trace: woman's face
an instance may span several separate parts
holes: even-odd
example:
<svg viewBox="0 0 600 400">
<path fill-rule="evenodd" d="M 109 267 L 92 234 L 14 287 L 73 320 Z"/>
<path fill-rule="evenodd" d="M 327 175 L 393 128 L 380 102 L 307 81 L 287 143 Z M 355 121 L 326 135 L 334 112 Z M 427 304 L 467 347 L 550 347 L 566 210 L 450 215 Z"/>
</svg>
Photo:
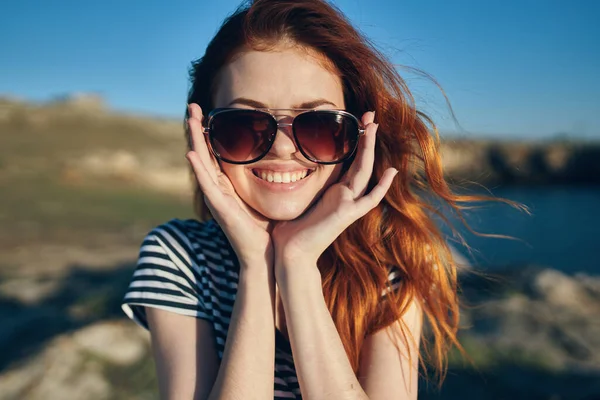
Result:
<svg viewBox="0 0 600 400">
<path fill-rule="evenodd" d="M 221 70 L 214 99 L 215 107 L 257 108 L 287 109 L 291 108 L 340 109 L 345 108 L 341 79 L 325 67 L 323 61 L 316 54 L 296 48 L 282 48 L 277 50 L 243 52 Z M 238 165 L 221 162 L 222 171 L 228 176 L 240 198 L 252 208 L 270 220 L 293 220 L 307 210 L 323 191 L 339 179 L 342 165 L 323 165 L 314 163 L 306 159 L 295 145 L 291 128 L 283 125 L 279 130 L 268 154 L 257 162 L 245 165 Z M 276 119 L 289 123 L 293 111 L 278 111 Z"/>
</svg>

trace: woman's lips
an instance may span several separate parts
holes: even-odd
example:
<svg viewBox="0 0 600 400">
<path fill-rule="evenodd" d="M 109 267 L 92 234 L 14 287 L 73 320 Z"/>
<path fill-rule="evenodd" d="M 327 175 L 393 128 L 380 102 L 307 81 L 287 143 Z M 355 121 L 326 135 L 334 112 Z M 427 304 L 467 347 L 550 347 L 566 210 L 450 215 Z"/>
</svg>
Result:
<svg viewBox="0 0 600 400">
<path fill-rule="evenodd" d="M 250 174 L 255 181 L 262 187 L 274 192 L 280 191 L 284 192 L 293 191 L 302 187 L 312 174 L 313 170 L 294 171 L 296 178 L 303 176 L 301 179 L 298 179 L 294 182 L 291 181 L 292 177 L 292 173 L 290 172 L 269 171 L 269 173 L 265 170 L 251 170 Z M 257 172 L 263 175 L 263 171 L 266 173 L 267 181 L 261 177 L 257 176 Z M 290 182 L 283 182 L 283 180 L 289 178 Z M 277 176 L 277 180 L 281 179 L 281 182 L 274 182 Z M 269 176 L 273 178 L 273 181 L 269 182 Z"/>
<path fill-rule="evenodd" d="M 310 170 L 306 169 L 294 171 L 276 171 L 264 169 L 252 169 L 254 175 L 268 182 L 281 183 L 291 183 L 302 180 L 310 174 Z"/>
</svg>

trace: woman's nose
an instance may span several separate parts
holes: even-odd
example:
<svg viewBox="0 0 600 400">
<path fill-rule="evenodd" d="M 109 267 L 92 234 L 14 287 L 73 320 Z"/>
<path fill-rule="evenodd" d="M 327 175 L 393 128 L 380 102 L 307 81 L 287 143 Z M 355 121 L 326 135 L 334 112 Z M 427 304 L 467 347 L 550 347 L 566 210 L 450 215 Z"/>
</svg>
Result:
<svg viewBox="0 0 600 400">
<path fill-rule="evenodd" d="M 293 133 L 291 125 L 291 118 L 287 117 L 278 120 L 278 130 L 276 134 L 274 142 L 269 152 L 269 154 L 275 158 L 289 158 L 293 154 L 299 152 L 297 148 L 293 137 Z"/>
</svg>

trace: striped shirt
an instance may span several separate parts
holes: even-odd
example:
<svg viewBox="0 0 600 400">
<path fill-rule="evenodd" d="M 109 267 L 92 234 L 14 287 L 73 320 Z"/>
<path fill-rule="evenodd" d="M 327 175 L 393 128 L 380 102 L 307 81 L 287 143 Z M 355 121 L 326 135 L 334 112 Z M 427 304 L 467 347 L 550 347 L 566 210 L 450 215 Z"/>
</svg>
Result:
<svg viewBox="0 0 600 400">
<path fill-rule="evenodd" d="M 182 220 L 173 219 L 152 230 L 145 238 L 141 246 L 136 268 L 122 304 L 122 308 L 126 315 L 142 327 L 148 329 L 145 307 L 153 307 L 209 321 L 213 325 L 219 359 L 222 359 L 229 325 L 237 290 L 239 271 L 239 263 L 235 254 L 224 233 L 213 219 L 203 223 L 193 219 Z M 302 399 L 293 360 L 290 343 L 280 331 L 276 329 L 276 335 L 274 391 L 274 399 Z M 393 288 L 399 286 L 399 278 L 392 272 L 389 277 Z"/>
</svg>

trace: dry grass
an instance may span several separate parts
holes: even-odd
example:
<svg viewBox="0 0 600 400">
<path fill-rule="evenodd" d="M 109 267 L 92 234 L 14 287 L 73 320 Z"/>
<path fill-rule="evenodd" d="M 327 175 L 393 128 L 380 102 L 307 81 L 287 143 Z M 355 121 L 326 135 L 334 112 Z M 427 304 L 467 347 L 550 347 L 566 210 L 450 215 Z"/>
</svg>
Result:
<svg viewBox="0 0 600 400">
<path fill-rule="evenodd" d="M 32 242 L 73 242 L 80 244 L 93 241 L 106 234 L 121 235 L 138 241 L 141 232 L 169 218 L 192 216 L 190 199 L 183 196 L 173 196 L 158 192 L 124 177 L 106 176 L 99 177 L 83 175 L 73 167 L 75 161 L 90 154 L 124 150 L 136 156 L 151 155 L 162 165 L 184 166 L 184 143 L 180 122 L 112 114 L 106 111 L 81 109 L 68 104 L 34 105 L 5 100 L 0 100 L 0 242 L 3 247 Z"/>
</svg>

